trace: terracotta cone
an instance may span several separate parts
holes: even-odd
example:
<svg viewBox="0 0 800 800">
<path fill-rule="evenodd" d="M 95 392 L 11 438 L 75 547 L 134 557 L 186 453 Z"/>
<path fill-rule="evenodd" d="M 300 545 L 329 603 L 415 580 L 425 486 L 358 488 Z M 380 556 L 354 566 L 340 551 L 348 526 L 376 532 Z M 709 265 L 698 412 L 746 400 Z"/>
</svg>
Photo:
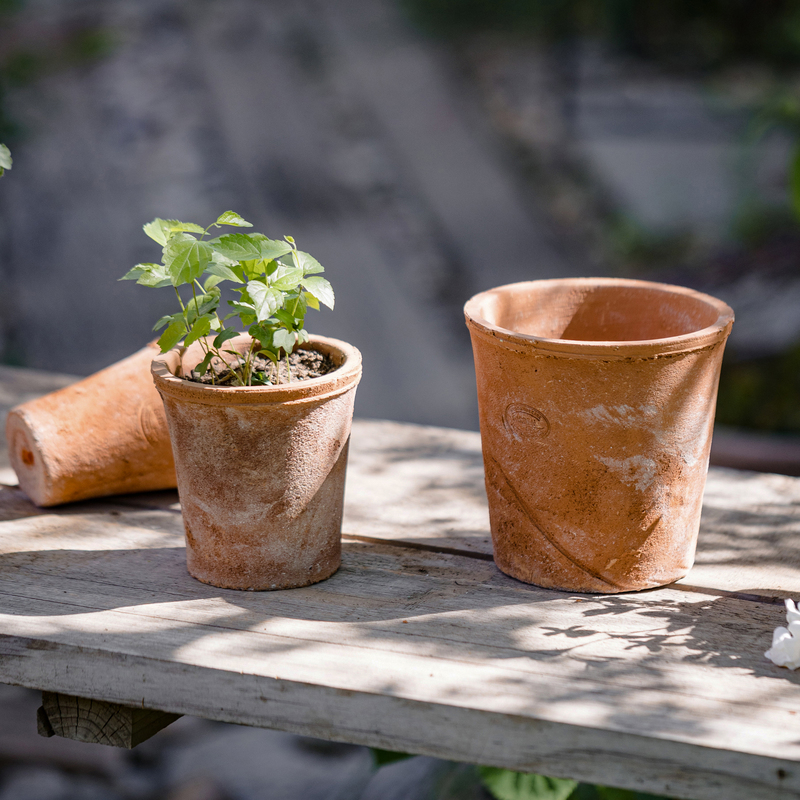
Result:
<svg viewBox="0 0 800 800">
<path fill-rule="evenodd" d="M 495 561 L 503 572 L 535 585 L 573 591 L 613 593 L 667 584 L 687 574 L 693 562 L 708 461 L 722 352 L 733 322 L 733 310 L 715 298 L 683 288 L 641 281 L 609 279 L 573 279 L 528 282 L 504 286 L 476 295 L 464 306 L 475 357 L 482 441 Z"/>
<path fill-rule="evenodd" d="M 346 462 L 356 387 L 361 377 L 361 355 L 354 347 L 333 339 L 313 336 L 306 346 L 329 354 L 339 367 L 323 377 L 271 386 L 212 387 L 179 378 L 203 359 L 199 344 L 171 351 L 153 361 L 152 374 L 164 403 L 176 461 L 178 487 L 186 533 L 188 571 L 198 580 L 223 588 L 265 590 L 304 586 L 327 578 L 339 567 Z M 243 353 L 251 340 L 241 336 L 230 343 Z"/>
<path fill-rule="evenodd" d="M 55 392 L 17 406 L 8 415 L 6 429 L 10 460 L 23 490 L 36 505 L 44 507 L 101 496 L 176 487 L 175 471 L 163 407 L 151 380 L 149 366 L 158 349 L 154 343 L 127 358 L 81 381 Z"/>
</svg>

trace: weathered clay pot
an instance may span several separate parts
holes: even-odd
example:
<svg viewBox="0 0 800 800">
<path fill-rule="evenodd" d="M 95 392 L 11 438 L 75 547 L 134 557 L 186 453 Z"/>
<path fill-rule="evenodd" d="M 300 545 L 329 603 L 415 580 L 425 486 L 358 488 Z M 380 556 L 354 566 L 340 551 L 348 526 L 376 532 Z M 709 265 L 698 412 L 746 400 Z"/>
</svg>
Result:
<svg viewBox="0 0 800 800">
<path fill-rule="evenodd" d="M 687 574 L 693 562 L 707 467 L 721 358 L 733 321 L 733 311 L 723 302 L 688 289 L 640 281 L 613 279 L 566 279 L 511 284 L 476 295 L 464 306 L 476 364 L 481 431 L 495 560 L 500 569 L 515 578 L 542 586 L 576 591 L 612 593 L 667 584 Z"/>
<path fill-rule="evenodd" d="M 153 361 L 152 374 L 164 403 L 173 447 L 187 542 L 187 568 L 200 581 L 224 588 L 262 590 L 304 586 L 328 578 L 340 565 L 341 537 L 345 471 L 355 392 L 361 373 L 360 351 L 342 341 L 314 336 L 306 346 L 330 354 L 339 368 L 319 378 L 271 386 L 213 387 L 179 378 L 203 359 L 199 343 L 185 350 L 175 349 Z M 228 343 L 243 352 L 249 344 L 249 337 L 240 337 Z"/>
<path fill-rule="evenodd" d="M 45 507 L 78 500 L 115 494 L 172 488 L 176 485 L 175 471 L 163 407 L 150 377 L 150 363 L 159 350 L 154 343 L 127 358 L 81 381 L 45 396 L 26 402 L 12 409 L 7 418 L 6 429 L 10 460 L 23 490 L 36 505 Z"/>
</svg>

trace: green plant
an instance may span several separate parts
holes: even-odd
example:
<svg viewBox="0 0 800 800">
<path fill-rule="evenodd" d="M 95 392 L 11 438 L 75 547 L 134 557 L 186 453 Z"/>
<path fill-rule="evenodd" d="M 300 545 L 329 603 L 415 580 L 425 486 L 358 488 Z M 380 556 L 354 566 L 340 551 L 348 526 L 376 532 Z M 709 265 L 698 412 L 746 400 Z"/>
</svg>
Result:
<svg viewBox="0 0 800 800">
<path fill-rule="evenodd" d="M 577 782 L 573 780 L 546 777 L 541 775 L 529 773 L 522 773 L 500 768 L 490 767 L 479 767 L 479 772 L 484 785 L 496 800 L 568 800 L 577 786 Z"/>
<path fill-rule="evenodd" d="M 795 67 L 800 61 L 800 0 L 400 0 L 413 21 L 435 35 L 455 36 L 493 30 L 507 36 L 534 36 L 550 41 L 562 41 L 577 36 L 600 37 L 623 53 L 654 60 L 682 71 L 688 68 L 712 69 L 735 63 L 756 61 L 780 68 Z"/>
<path fill-rule="evenodd" d="M 136 280 L 138 284 L 154 288 L 173 286 L 181 310 L 158 320 L 153 330 L 165 329 L 158 341 L 162 353 L 184 340 L 185 347 L 198 341 L 206 355 L 196 369 L 201 376 L 209 371 L 215 358 L 230 365 L 236 383 L 243 386 L 270 383 L 265 373 L 254 370 L 254 356 L 262 355 L 277 365 L 280 357 L 288 358 L 296 344 L 309 341 L 303 322 L 308 307 L 319 309 L 319 303 L 334 308 L 334 294 L 330 283 L 318 275 L 325 270 L 314 257 L 299 250 L 291 236 L 275 241 L 260 233 L 230 233 L 206 240 L 210 228 L 225 226 L 244 228 L 253 226 L 233 211 L 226 211 L 207 227 L 175 220 L 156 219 L 144 226 L 145 233 L 163 247 L 161 263 L 139 263 L 119 280 Z M 230 289 L 239 296 L 228 302 L 233 311 L 221 320 L 218 311 L 221 301 L 220 283 L 231 283 Z M 223 347 L 226 342 L 246 331 L 253 340 L 245 355 Z M 242 331 L 224 324 L 229 318 L 238 318 Z"/>
<path fill-rule="evenodd" d="M 0 144 L 0 176 L 4 175 L 4 171 L 12 168 L 12 159 L 11 154 L 7 146 L 1 143 Z"/>
</svg>

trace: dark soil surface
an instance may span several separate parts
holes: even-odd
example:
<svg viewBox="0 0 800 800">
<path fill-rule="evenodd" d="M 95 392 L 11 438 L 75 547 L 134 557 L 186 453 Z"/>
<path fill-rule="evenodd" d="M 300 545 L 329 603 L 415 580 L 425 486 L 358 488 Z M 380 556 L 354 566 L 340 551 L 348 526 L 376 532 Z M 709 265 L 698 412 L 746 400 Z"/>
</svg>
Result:
<svg viewBox="0 0 800 800">
<path fill-rule="evenodd" d="M 314 350 L 299 349 L 288 356 L 289 371 L 284 357 L 277 366 L 264 356 L 255 356 L 253 360 L 253 385 L 272 385 L 307 380 L 323 376 L 335 370 L 337 366 L 329 356 Z M 238 383 L 230 366 L 215 359 L 209 371 L 201 377 L 195 370 L 186 378 L 191 381 L 211 385 L 234 386 Z"/>
</svg>

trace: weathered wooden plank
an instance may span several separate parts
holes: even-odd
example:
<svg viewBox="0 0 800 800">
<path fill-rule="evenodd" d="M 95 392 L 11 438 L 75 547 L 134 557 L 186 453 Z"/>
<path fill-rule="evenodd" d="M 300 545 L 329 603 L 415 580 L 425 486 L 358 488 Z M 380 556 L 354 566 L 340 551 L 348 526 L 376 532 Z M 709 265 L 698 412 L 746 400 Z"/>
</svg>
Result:
<svg viewBox="0 0 800 800">
<path fill-rule="evenodd" d="M 131 749 L 152 736 L 178 719 L 180 715 L 166 713 L 156 710 L 127 706 L 109 702 L 47 691 L 42 694 L 42 704 L 37 713 L 37 725 L 39 734 L 48 737 L 55 735 L 65 738 L 90 743 L 95 743 Z"/>
<path fill-rule="evenodd" d="M 787 764 L 800 760 L 796 716 L 800 708 L 796 676 L 763 660 L 771 628 L 780 621 L 781 609 L 773 605 L 666 590 L 638 595 L 592 598 L 534 589 L 501 575 L 489 561 L 348 541 L 342 571 L 325 583 L 292 592 L 242 593 L 215 589 L 195 582 L 184 573 L 179 516 L 166 511 L 125 509 L 110 526 L 108 513 L 72 513 L 64 539 L 54 549 L 50 514 L 0 524 L 0 632 L 30 642 L 17 656 L 0 658 L 0 679 L 132 705 L 302 731 L 309 734 L 570 775 L 565 753 L 540 755 L 557 728 L 576 750 L 602 754 L 594 768 L 585 754 L 575 758 L 581 777 L 692 797 L 741 797 L 749 775 L 796 794 Z M 246 711 L 235 687 L 242 676 L 278 682 L 284 708 L 271 702 Z M 460 713 L 459 732 L 428 738 L 424 708 L 435 718 Z M 685 747 L 702 751 L 706 783 L 715 779 L 721 788 L 716 794 L 696 790 L 695 762 L 686 762 Z M 415 709 L 387 727 L 375 713 L 378 698 Z M 181 670 L 194 691 L 175 695 L 164 674 Z M 86 674 L 75 666 L 75 649 L 92 653 L 93 670 Z M 640 743 L 610 756 L 602 737 Z M 677 791 L 673 777 L 681 763 L 694 782 Z M 482 736 L 489 715 L 498 746 L 488 748 Z M 512 757 L 498 748 L 527 729 Z M 130 656 L 141 660 L 134 674 L 119 665 Z M 330 691 L 323 714 L 317 705 L 319 687 Z M 661 744 L 647 756 L 641 749 L 653 739 Z M 350 716 L 356 706 L 365 716 L 360 722 Z"/>
<path fill-rule="evenodd" d="M 89 671 L 100 677 L 95 690 L 130 703 L 141 698 L 170 710 L 255 726 L 266 726 L 301 734 L 449 758 L 604 782 L 696 800 L 714 799 L 751 800 L 755 797 L 798 798 L 796 762 L 729 754 L 685 744 L 665 745 L 658 739 L 586 729 L 495 712 L 478 713 L 453 705 L 432 705 L 391 695 L 344 692 L 325 686 L 303 684 L 288 678 L 205 670 L 195 665 L 157 661 L 159 681 L 146 680 L 153 672 L 154 660 L 120 653 L 115 656 L 113 679 L 91 667 L 98 659 L 103 664 L 109 655 L 98 649 L 71 647 L 55 652 L 34 639 L 0 636 L 0 653 L 6 674 L 18 673 L 40 682 L 52 679 L 55 674 L 75 687 L 87 685 Z M 60 665 L 66 656 L 74 667 L 67 675 Z"/>
</svg>

